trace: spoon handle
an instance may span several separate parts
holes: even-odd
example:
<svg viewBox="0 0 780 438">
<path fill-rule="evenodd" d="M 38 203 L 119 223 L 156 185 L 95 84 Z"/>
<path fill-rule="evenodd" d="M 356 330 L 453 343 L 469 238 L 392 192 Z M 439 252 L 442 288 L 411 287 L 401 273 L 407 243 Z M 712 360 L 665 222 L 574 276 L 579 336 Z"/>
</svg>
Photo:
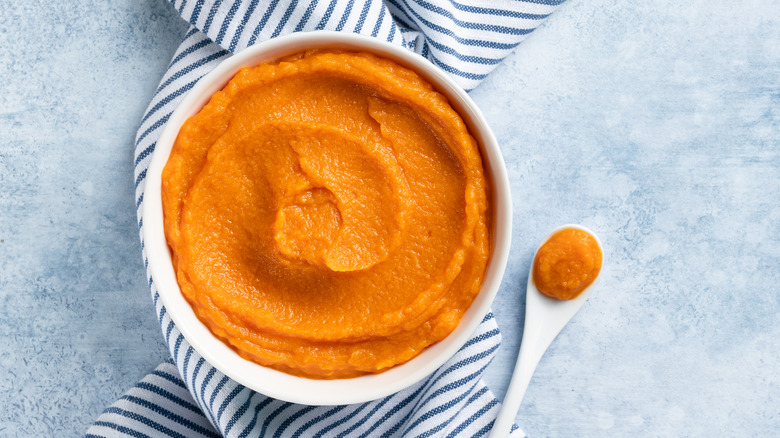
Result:
<svg viewBox="0 0 780 438">
<path fill-rule="evenodd" d="M 531 333 L 525 332 L 522 340 L 520 349 L 514 371 L 501 408 L 492 428 L 489 438 L 506 438 L 509 434 L 520 406 L 536 367 L 544 353 L 546 346 L 542 346 L 542 348 L 537 348 L 539 338 L 536 333 Z"/>
<path fill-rule="evenodd" d="M 526 300 L 526 314 L 521 345 L 516 364 L 502 407 L 491 431 L 490 438 L 503 438 L 507 437 L 520 406 L 536 367 L 547 349 L 563 328 L 577 312 L 589 294 L 589 291 L 576 299 L 563 301 L 550 299 L 540 294 L 529 277 Z"/>
</svg>

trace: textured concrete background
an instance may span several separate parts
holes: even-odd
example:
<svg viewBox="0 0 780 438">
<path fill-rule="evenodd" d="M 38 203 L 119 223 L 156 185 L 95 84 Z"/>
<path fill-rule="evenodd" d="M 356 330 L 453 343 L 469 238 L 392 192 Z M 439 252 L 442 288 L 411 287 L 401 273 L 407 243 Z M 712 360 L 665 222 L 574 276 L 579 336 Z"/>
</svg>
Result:
<svg viewBox="0 0 780 438">
<path fill-rule="evenodd" d="M 599 288 L 542 359 L 517 419 L 530 436 L 776 436 L 780 431 L 780 131 L 780 4 L 776 1 L 670 1 L 571 0 L 528 40 L 472 94 L 484 111 L 502 145 L 513 187 L 515 232 L 508 272 L 494 309 L 505 337 L 503 347 L 484 378 L 497 395 L 504 396 L 522 332 L 524 289 L 534 247 L 551 228 L 577 221 L 597 231 L 606 247 L 606 260 Z M 5 2 L 0 9 L 0 384 L 0 436 L 77 436 L 107 406 L 168 355 L 156 324 L 140 257 L 132 190 L 132 144 L 137 123 L 186 26 L 163 0 L 80 1 L 68 2 Z"/>
</svg>

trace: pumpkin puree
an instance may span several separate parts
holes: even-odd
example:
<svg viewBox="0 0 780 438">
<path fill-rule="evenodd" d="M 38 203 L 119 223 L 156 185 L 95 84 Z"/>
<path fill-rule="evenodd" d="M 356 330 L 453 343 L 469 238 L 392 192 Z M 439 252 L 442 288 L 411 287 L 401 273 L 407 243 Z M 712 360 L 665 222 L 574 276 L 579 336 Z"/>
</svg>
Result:
<svg viewBox="0 0 780 438">
<path fill-rule="evenodd" d="M 600 271 L 602 263 L 602 254 L 597 242 L 591 234 L 582 230 L 573 228 L 565 228 L 552 235 L 539 249 L 535 258 L 533 268 L 533 281 L 539 291 L 550 298 L 562 300 L 574 299 L 595 281 Z"/>
<path fill-rule="evenodd" d="M 380 372 L 409 360 L 453 331 L 480 289 L 489 254 L 486 184 L 479 148 L 459 116 L 445 98 L 417 74 L 393 62 L 365 53 L 311 51 L 242 70 L 181 128 L 163 173 L 162 189 L 166 236 L 181 290 L 201 321 L 244 358 L 288 373 L 314 378 L 342 378 Z"/>
</svg>

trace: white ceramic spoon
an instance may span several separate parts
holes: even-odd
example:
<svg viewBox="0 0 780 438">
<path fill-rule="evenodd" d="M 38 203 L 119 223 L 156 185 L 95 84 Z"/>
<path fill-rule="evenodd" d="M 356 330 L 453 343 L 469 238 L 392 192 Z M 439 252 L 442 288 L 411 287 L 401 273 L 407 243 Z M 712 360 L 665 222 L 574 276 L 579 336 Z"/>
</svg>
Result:
<svg viewBox="0 0 780 438">
<path fill-rule="evenodd" d="M 533 262 L 527 284 L 526 308 L 524 328 L 520 350 L 515 368 L 501 408 L 491 431 L 490 438 L 506 438 L 509 434 L 513 423 L 536 366 L 548 347 L 563 328 L 579 310 L 590 295 L 598 280 L 598 276 L 578 297 L 570 300 L 558 300 L 549 298 L 540 293 L 533 282 Z M 604 252 L 599 238 L 588 228 L 578 225 L 569 224 L 556 228 L 543 240 L 541 246 L 555 233 L 566 228 L 575 228 L 586 232 L 594 237 L 602 254 L 602 267 L 603 265 Z"/>
</svg>

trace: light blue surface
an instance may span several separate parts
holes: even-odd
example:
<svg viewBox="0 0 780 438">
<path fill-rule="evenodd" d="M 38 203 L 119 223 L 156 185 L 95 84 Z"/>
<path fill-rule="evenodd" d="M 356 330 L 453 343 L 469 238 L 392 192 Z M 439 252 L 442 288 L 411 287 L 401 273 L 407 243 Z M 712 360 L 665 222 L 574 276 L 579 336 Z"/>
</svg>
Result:
<svg viewBox="0 0 780 438">
<path fill-rule="evenodd" d="M 492 125 L 505 154 L 515 205 L 512 253 L 503 287 L 493 307 L 505 338 L 501 352 L 485 374 L 488 385 L 503 397 L 522 333 L 523 293 L 534 247 L 549 230 L 562 223 L 579 222 L 598 232 L 606 248 L 606 260 L 599 288 L 542 359 L 517 419 L 530 436 L 773 436 L 780 433 L 780 113 L 780 3 L 771 0 L 740 2 L 632 2 L 571 0 L 472 93 Z M 77 436 L 108 405 L 167 356 L 153 312 L 140 257 L 132 189 L 132 143 L 139 119 L 186 26 L 163 0 L 111 2 L 11 2 L 0 7 L 0 334 L 0 436 Z"/>
</svg>

